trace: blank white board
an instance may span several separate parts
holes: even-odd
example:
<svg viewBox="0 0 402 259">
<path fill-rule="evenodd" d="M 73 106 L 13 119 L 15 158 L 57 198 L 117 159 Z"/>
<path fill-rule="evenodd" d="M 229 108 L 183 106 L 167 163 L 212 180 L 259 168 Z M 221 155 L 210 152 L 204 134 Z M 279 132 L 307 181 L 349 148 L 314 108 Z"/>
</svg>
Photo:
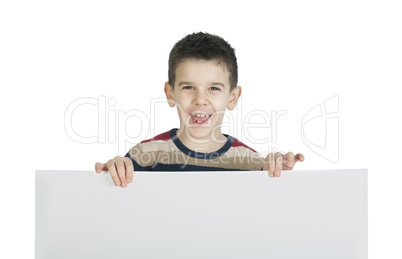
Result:
<svg viewBox="0 0 402 259">
<path fill-rule="evenodd" d="M 271 178 L 264 172 L 257 171 L 217 172 L 135 172 L 133 183 L 124 188 L 114 186 L 109 173 L 105 172 L 98 174 L 92 171 L 36 171 L 36 259 L 56 258 L 60 259 L 159 258 L 185 259 L 192 258 L 232 258 L 319 259 L 368 259 L 367 169 L 349 169 L 344 170 L 283 171 L 280 178 Z"/>
</svg>

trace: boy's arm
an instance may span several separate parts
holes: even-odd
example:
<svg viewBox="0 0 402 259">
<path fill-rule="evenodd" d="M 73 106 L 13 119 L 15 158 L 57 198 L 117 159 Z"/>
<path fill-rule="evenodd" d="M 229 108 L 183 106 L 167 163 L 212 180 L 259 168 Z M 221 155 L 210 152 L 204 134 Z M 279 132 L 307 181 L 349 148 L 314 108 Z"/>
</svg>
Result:
<svg viewBox="0 0 402 259">
<path fill-rule="evenodd" d="M 300 153 L 299 153 L 295 155 L 291 152 L 289 152 L 284 155 L 282 153 L 276 152 L 278 153 L 269 153 L 264 159 L 264 165 L 262 169 L 264 171 L 268 171 L 269 176 L 272 177 L 279 177 L 281 174 L 281 170 L 292 170 L 296 163 L 299 161 L 303 162 L 304 160 L 304 155 Z"/>
</svg>

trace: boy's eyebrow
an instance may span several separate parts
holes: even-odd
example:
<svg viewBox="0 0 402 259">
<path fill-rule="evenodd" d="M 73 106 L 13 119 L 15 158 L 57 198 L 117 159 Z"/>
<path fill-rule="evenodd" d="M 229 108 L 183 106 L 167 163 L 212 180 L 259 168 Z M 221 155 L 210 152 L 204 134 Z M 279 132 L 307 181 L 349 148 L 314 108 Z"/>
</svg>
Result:
<svg viewBox="0 0 402 259">
<path fill-rule="evenodd" d="M 195 83 L 186 81 L 183 81 L 179 83 L 178 86 L 185 85 L 195 85 Z M 210 85 L 221 85 L 219 86 L 225 87 L 223 83 L 219 82 L 211 82 Z"/>
</svg>

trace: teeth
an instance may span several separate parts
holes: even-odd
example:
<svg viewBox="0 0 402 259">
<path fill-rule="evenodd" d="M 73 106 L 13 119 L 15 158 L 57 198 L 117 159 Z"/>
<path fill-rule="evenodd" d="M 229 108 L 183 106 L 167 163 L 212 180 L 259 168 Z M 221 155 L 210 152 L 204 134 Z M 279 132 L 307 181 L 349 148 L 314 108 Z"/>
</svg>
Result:
<svg viewBox="0 0 402 259">
<path fill-rule="evenodd" d="M 196 118 L 199 117 L 206 118 L 204 117 L 208 118 L 212 115 L 206 114 L 191 114 L 191 113 L 189 114 L 193 117 L 195 117 L 194 119 L 195 122 L 198 123 L 202 123 L 206 121 L 199 121 L 195 119 Z"/>
<path fill-rule="evenodd" d="M 192 114 L 192 116 L 199 117 L 209 117 L 209 115 L 207 114 Z"/>
</svg>

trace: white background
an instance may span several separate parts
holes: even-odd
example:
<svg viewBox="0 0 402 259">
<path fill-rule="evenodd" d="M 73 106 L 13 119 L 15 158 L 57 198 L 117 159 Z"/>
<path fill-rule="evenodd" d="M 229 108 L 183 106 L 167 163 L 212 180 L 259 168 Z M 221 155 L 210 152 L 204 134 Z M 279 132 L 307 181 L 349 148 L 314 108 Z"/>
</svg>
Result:
<svg viewBox="0 0 402 259">
<path fill-rule="evenodd" d="M 249 136 L 271 139 L 260 144 L 246 137 L 244 132 L 224 130 L 260 152 L 267 152 L 272 148 L 285 152 L 289 151 L 304 153 L 306 161 L 295 166 L 301 170 L 320 169 L 369 168 L 369 258 L 402 258 L 400 247 L 402 230 L 400 204 L 402 177 L 400 171 L 398 148 L 401 144 L 399 114 L 402 109 L 399 98 L 402 66 L 401 9 L 396 1 L 277 1 L 273 2 L 251 1 L 199 1 L 191 4 L 187 1 L 144 2 L 140 1 L 38 1 L 34 2 L 4 1 L 0 5 L 0 57 L 1 113 L 2 173 L 1 203 L 4 207 L 1 216 L 2 241 L 1 258 L 33 258 L 34 251 L 34 169 L 52 169 L 91 170 L 97 161 L 105 161 L 128 150 L 131 144 L 123 146 L 113 139 L 121 139 L 123 135 L 108 130 L 104 140 L 89 144 L 77 143 L 65 131 L 65 114 L 67 107 L 77 99 L 103 97 L 115 100 L 115 106 L 106 108 L 106 114 L 117 114 L 139 109 L 145 113 L 144 124 L 155 122 L 152 128 L 142 125 L 140 119 L 128 118 L 116 131 L 122 130 L 131 136 L 130 141 L 134 143 L 179 126 L 177 112 L 165 103 L 157 103 L 155 114 L 151 114 L 151 99 L 164 100 L 163 86 L 167 78 L 167 64 L 169 52 L 175 42 L 187 34 L 199 31 L 204 31 L 222 36 L 236 49 L 239 67 L 239 84 L 243 89 L 240 106 L 234 110 L 233 114 L 243 113 L 235 121 L 234 128 L 241 128 L 248 113 L 261 109 L 270 115 L 272 111 L 287 111 L 277 122 L 277 139 L 274 143 L 271 138 L 272 128 L 251 129 Z M 312 108 L 334 96 L 339 96 L 339 149 L 332 147 L 332 154 L 340 154 L 334 163 L 314 152 L 303 141 L 301 130 L 302 117 Z M 74 129 L 83 136 L 99 135 L 97 106 L 83 105 L 76 109 L 71 121 Z M 308 127 L 308 137 L 316 143 L 325 143 L 325 120 L 317 120 Z M 110 125 L 117 125 L 108 117 L 102 117 Z M 263 122 L 262 117 L 254 117 L 255 122 Z"/>
</svg>

